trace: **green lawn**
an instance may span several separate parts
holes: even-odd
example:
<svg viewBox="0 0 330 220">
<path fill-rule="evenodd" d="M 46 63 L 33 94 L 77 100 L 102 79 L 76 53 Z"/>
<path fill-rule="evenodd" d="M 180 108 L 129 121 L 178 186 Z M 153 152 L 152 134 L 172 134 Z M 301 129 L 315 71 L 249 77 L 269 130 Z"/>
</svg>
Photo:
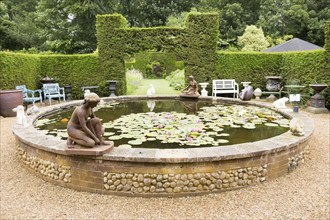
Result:
<svg viewBox="0 0 330 220">
<path fill-rule="evenodd" d="M 155 95 L 176 95 L 181 94 L 181 91 L 177 91 L 172 87 L 170 87 L 169 83 L 170 82 L 164 79 L 144 79 L 139 82 L 141 83 L 137 89 L 128 93 L 128 95 L 146 95 L 147 93 L 147 91 L 151 84 L 154 86 L 155 90 Z"/>
</svg>

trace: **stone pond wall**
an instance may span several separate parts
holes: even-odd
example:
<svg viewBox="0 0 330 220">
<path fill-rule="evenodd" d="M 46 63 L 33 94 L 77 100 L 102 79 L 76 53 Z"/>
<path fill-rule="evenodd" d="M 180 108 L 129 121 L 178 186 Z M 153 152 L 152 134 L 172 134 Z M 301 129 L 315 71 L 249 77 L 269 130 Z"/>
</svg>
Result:
<svg viewBox="0 0 330 220">
<path fill-rule="evenodd" d="M 216 192 L 244 187 L 264 182 L 286 174 L 297 168 L 308 157 L 309 149 L 308 141 L 285 147 L 282 151 L 264 153 L 258 156 L 252 156 L 246 155 L 246 158 L 226 159 L 207 162 L 176 162 L 167 163 L 157 162 L 153 163 L 149 162 L 141 162 L 113 161 L 100 157 L 72 156 L 68 156 L 42 150 L 30 146 L 17 139 L 17 154 L 23 165 L 27 167 L 32 173 L 45 180 L 62 186 L 78 190 L 107 194 L 137 196 L 175 196 L 196 195 L 205 193 Z"/>
</svg>

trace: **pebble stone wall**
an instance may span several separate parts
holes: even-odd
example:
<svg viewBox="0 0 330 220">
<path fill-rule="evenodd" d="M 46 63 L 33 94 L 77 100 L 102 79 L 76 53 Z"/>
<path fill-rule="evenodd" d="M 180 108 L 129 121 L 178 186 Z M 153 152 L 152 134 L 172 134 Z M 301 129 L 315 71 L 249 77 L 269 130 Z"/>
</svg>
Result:
<svg viewBox="0 0 330 220">
<path fill-rule="evenodd" d="M 268 176 L 270 167 L 267 163 L 260 166 L 251 166 L 243 168 L 224 170 L 219 170 L 212 172 L 180 173 L 182 174 L 168 173 L 161 173 L 114 172 L 117 170 L 106 171 L 106 165 L 102 167 L 103 172 L 97 171 L 102 177 L 97 179 L 95 174 L 85 179 L 97 188 L 100 188 L 94 192 L 123 195 L 144 195 L 148 196 L 157 195 L 187 195 L 212 192 L 217 192 L 254 185 L 273 178 Z M 77 179 L 83 174 L 77 168 L 65 165 L 62 165 L 50 160 L 40 158 L 43 154 L 34 155 L 34 153 L 29 154 L 29 148 L 17 146 L 17 154 L 22 163 L 36 173 L 42 175 L 44 180 L 52 180 L 53 183 L 62 183 L 60 185 L 83 190 L 80 186 L 73 187 L 72 178 Z M 309 146 L 307 143 L 303 151 L 298 152 L 287 159 L 287 173 L 294 170 L 305 161 L 309 153 Z M 98 166 L 102 166 L 102 162 L 98 162 Z"/>
<path fill-rule="evenodd" d="M 309 147 L 309 145 L 307 145 L 305 149 L 305 150 L 294 156 L 289 158 L 288 161 L 289 159 L 288 168 L 288 172 L 290 172 L 294 171 L 297 167 L 305 162 L 305 160 L 308 156 L 310 152 Z"/>
<path fill-rule="evenodd" d="M 57 164 L 56 163 L 33 156 L 29 156 L 26 151 L 19 147 L 17 147 L 17 153 L 19 158 L 23 163 L 24 164 L 36 172 L 42 175 L 51 179 L 56 180 L 62 181 L 66 183 L 71 182 L 71 167 L 69 166 L 65 166 Z"/>
<path fill-rule="evenodd" d="M 220 190 L 241 187 L 265 181 L 267 176 L 267 164 L 260 167 L 251 167 L 225 171 L 220 171 L 209 173 L 181 174 L 153 174 L 149 173 L 145 174 L 139 173 L 112 173 L 104 172 L 104 189 L 112 191 L 130 191 L 134 193 L 170 193 L 193 192 L 218 191 Z"/>
</svg>

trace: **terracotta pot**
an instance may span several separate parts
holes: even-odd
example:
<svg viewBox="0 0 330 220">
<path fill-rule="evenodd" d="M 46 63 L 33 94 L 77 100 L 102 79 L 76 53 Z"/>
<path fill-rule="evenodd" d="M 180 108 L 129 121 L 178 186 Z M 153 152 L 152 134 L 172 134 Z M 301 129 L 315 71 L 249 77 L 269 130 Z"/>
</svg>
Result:
<svg viewBox="0 0 330 220">
<path fill-rule="evenodd" d="M 21 90 L 0 90 L 0 115 L 4 117 L 15 117 L 16 115 L 16 113 L 11 110 L 19 105 L 23 105 L 23 94 Z"/>
</svg>

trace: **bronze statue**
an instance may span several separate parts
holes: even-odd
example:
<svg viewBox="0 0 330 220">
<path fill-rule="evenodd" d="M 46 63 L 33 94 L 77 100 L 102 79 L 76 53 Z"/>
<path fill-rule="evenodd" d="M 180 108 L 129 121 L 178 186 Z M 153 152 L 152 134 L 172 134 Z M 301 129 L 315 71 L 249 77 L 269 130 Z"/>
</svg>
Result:
<svg viewBox="0 0 330 220">
<path fill-rule="evenodd" d="M 193 76 L 189 76 L 189 84 L 183 91 L 181 95 L 186 96 L 198 96 L 200 95 L 198 91 L 198 85 L 196 81 L 195 81 Z"/>
<path fill-rule="evenodd" d="M 73 144 L 78 144 L 84 147 L 88 147 L 92 148 L 98 145 L 109 145 L 110 143 L 103 140 L 104 128 L 101 123 L 100 119 L 96 117 L 92 109 L 100 102 L 100 98 L 97 94 L 93 93 L 88 93 L 84 98 L 84 102 L 82 106 L 78 106 L 74 111 L 68 123 L 67 128 L 68 137 L 67 142 L 68 148 L 74 148 Z"/>
</svg>

